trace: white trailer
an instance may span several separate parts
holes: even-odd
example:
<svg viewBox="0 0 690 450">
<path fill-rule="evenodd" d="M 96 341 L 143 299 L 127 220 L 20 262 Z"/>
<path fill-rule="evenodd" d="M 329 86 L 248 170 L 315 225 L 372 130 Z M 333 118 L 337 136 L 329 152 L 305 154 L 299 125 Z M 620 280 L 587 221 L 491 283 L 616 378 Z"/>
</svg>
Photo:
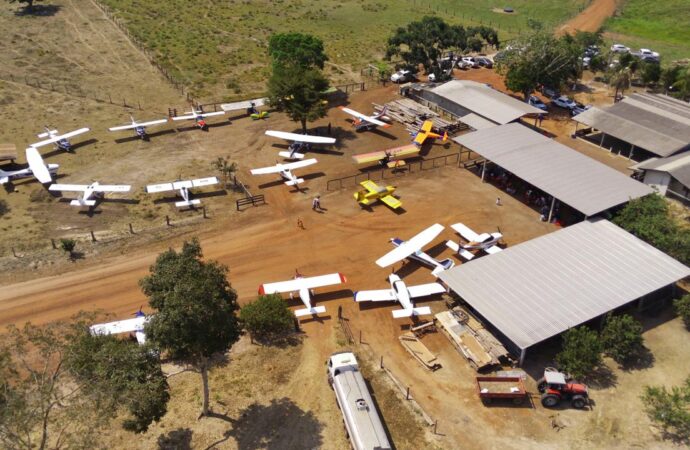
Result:
<svg viewBox="0 0 690 450">
<path fill-rule="evenodd" d="M 387 450 L 392 448 L 388 440 L 379 415 L 374 405 L 365 381 L 360 372 L 357 361 L 353 353 L 349 352 L 339 352 L 332 354 L 328 361 L 328 379 L 335 393 L 338 405 L 343 415 L 344 423 L 352 445 L 355 450 Z"/>
</svg>

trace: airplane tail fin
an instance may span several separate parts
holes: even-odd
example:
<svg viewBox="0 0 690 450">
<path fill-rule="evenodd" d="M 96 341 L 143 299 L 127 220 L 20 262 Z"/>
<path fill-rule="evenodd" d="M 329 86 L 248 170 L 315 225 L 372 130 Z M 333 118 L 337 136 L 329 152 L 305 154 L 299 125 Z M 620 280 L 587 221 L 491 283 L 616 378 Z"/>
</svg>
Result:
<svg viewBox="0 0 690 450">
<path fill-rule="evenodd" d="M 464 259 L 468 260 L 468 261 L 473 259 L 475 255 L 472 253 L 464 249 L 460 249 L 459 252 L 459 253 Z"/>
<path fill-rule="evenodd" d="M 9 175 L 4 171 L 0 169 L 0 184 L 5 184 L 9 182 Z"/>
<path fill-rule="evenodd" d="M 445 142 L 448 140 L 448 133 L 446 132 L 445 131 L 443 137 L 442 141 Z"/>
<path fill-rule="evenodd" d="M 75 199 L 70 202 L 71 207 L 72 206 L 93 206 L 97 205 L 95 200 L 87 200 Z"/>
<path fill-rule="evenodd" d="M 306 156 L 305 155 L 300 153 L 294 152 L 293 152 L 282 151 L 278 153 L 278 155 L 288 159 L 302 159 Z"/>
<path fill-rule="evenodd" d="M 197 199 L 192 199 L 194 200 L 184 201 L 180 201 L 175 203 L 175 206 L 179 208 L 187 206 L 191 206 L 200 204 L 201 202 L 201 200 Z"/>
<path fill-rule="evenodd" d="M 431 315 L 432 313 L 430 307 L 426 306 L 424 307 L 417 307 L 413 308 L 413 311 L 414 315 Z"/>
<path fill-rule="evenodd" d="M 459 252 L 460 248 L 460 246 L 456 243 L 450 240 L 449 239 L 446 243 L 446 246 L 451 249 L 455 252 Z"/>
<path fill-rule="evenodd" d="M 300 178 L 296 178 L 298 179 L 287 181 L 284 183 L 289 186 L 294 186 L 300 184 L 304 182 L 304 179 Z"/>
<path fill-rule="evenodd" d="M 324 306 L 316 306 L 316 307 L 300 309 L 295 311 L 295 316 L 297 317 L 301 317 L 309 315 L 314 315 L 322 313 L 325 313 L 326 309 Z"/>
<path fill-rule="evenodd" d="M 392 314 L 395 319 L 400 318 L 411 317 L 414 313 L 414 309 L 402 309 L 400 310 L 396 310 L 392 311 Z"/>
<path fill-rule="evenodd" d="M 433 276 L 438 277 L 439 274 L 446 270 L 448 270 L 452 268 L 455 264 L 453 260 L 449 258 L 439 261 L 440 266 L 438 266 L 431 272 Z"/>
</svg>

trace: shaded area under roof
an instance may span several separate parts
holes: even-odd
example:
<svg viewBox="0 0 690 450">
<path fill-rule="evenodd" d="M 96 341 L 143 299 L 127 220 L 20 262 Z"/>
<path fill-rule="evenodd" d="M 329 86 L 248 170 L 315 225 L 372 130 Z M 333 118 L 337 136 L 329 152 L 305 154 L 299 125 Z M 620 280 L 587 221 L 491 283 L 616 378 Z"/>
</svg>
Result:
<svg viewBox="0 0 690 450">
<path fill-rule="evenodd" d="M 527 114 L 543 114 L 541 110 L 526 103 L 509 96 L 484 84 L 469 80 L 452 80 L 430 90 L 435 94 L 457 104 L 470 111 L 484 118 L 499 124 L 504 124 L 514 121 Z"/>
<path fill-rule="evenodd" d="M 616 206 L 623 204 L 632 199 L 644 196 L 653 192 L 651 188 L 607 166 L 538 133 L 518 123 L 512 123 L 463 135 L 452 139 L 457 143 L 477 153 L 587 216 L 591 216 Z"/>
<path fill-rule="evenodd" d="M 632 94 L 614 105 L 604 108 L 593 107 L 575 116 L 573 120 L 603 132 L 616 138 L 663 157 L 671 155 L 690 146 L 690 104 L 659 94 Z"/>
<path fill-rule="evenodd" d="M 600 219 L 586 221 L 463 264 L 440 274 L 440 279 L 520 349 L 525 349 L 678 281 L 690 275 L 690 269 L 674 259 L 608 221 Z"/>
</svg>

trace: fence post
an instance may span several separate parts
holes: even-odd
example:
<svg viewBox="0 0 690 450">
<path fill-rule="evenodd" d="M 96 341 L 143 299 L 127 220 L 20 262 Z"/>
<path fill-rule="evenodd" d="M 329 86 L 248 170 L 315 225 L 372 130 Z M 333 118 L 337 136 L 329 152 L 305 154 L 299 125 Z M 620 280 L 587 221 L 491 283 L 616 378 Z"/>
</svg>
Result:
<svg viewBox="0 0 690 450">
<path fill-rule="evenodd" d="M 383 360 L 383 356 L 381 356 L 380 359 L 380 368 L 383 369 L 384 367 Z"/>
<path fill-rule="evenodd" d="M 57 247 L 54 239 L 53 238 L 49 239 L 51 240 L 51 244 L 53 249 L 57 249 Z"/>
<path fill-rule="evenodd" d="M 170 220 L 168 215 L 166 215 L 166 225 L 169 226 L 170 226 Z"/>
<path fill-rule="evenodd" d="M 437 434 L 437 429 L 438 419 L 436 419 L 434 423 L 434 429 L 433 434 Z"/>
<path fill-rule="evenodd" d="M 207 218 L 206 209 L 205 205 L 204 207 L 203 205 L 202 210 L 203 214 L 203 218 Z"/>
<path fill-rule="evenodd" d="M 406 400 L 409 400 L 410 398 L 410 388 L 408 385 L 406 393 Z"/>
<path fill-rule="evenodd" d="M 93 230 L 90 230 L 90 234 L 91 236 L 92 242 L 96 242 L 97 241 L 94 233 Z"/>
<path fill-rule="evenodd" d="M 360 330 L 359 333 L 359 344 L 362 344 L 362 330 Z"/>
<path fill-rule="evenodd" d="M 15 258 L 18 258 L 18 256 L 15 251 L 14 247 L 11 247 L 12 253 Z"/>
<path fill-rule="evenodd" d="M 134 230 L 133 229 L 132 223 L 129 223 L 129 230 L 131 234 L 135 234 Z"/>
</svg>

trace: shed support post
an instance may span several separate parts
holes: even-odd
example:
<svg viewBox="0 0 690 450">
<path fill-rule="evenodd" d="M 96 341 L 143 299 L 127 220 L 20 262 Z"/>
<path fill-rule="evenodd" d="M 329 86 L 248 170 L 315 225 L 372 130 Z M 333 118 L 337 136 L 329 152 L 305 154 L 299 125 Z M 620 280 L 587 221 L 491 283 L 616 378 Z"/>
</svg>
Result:
<svg viewBox="0 0 690 450">
<path fill-rule="evenodd" d="M 602 135 L 601 137 L 599 146 L 602 147 L 603 147 L 603 143 L 606 135 L 602 131 Z"/>
<path fill-rule="evenodd" d="M 552 200 L 548 217 L 548 221 L 550 224 L 553 215 L 555 204 L 556 198 L 552 196 Z"/>
<path fill-rule="evenodd" d="M 635 145 L 633 144 L 631 144 L 631 148 L 628 159 L 631 160 L 633 156 L 635 148 Z"/>
<path fill-rule="evenodd" d="M 481 181 L 484 182 L 485 178 L 486 164 L 486 160 L 483 162 L 481 176 Z"/>
<path fill-rule="evenodd" d="M 519 367 L 522 367 L 523 365 L 526 354 L 526 349 L 522 348 L 524 349 L 521 349 L 519 361 Z"/>
</svg>

